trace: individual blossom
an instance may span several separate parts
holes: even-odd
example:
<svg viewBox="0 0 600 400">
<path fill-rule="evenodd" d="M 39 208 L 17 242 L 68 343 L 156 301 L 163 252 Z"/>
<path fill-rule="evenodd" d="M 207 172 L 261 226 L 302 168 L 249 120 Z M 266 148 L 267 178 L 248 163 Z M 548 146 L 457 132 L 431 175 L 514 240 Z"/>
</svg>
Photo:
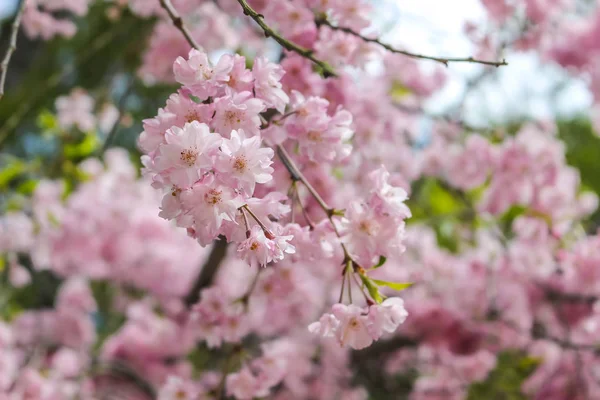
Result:
<svg viewBox="0 0 600 400">
<path fill-rule="evenodd" d="M 250 195 L 254 192 L 255 184 L 258 183 L 262 184 L 268 182 L 272 179 L 273 168 L 271 166 L 274 153 L 271 148 L 261 148 L 261 141 L 259 136 L 255 136 L 248 138 L 245 137 L 245 132 L 241 130 L 237 131 L 231 131 L 231 138 L 223 140 L 221 146 L 221 150 L 216 161 L 215 168 L 219 172 L 219 176 L 224 182 L 240 188 Z"/>
<path fill-rule="evenodd" d="M 405 321 L 408 315 L 408 313 L 404 307 L 404 301 L 400 298 L 395 297 L 391 298 L 388 298 L 381 303 L 370 306 L 368 315 L 370 323 L 369 329 L 373 338 L 375 339 L 381 336 L 385 332 L 391 333 L 396 331 L 399 325 Z"/>
<path fill-rule="evenodd" d="M 196 385 L 189 381 L 187 381 L 178 376 L 170 375 L 158 391 L 157 400 L 193 400 L 198 398 L 200 391 Z"/>
<path fill-rule="evenodd" d="M 223 185 L 216 181 L 213 175 L 208 175 L 202 180 L 197 182 L 189 189 L 182 192 L 180 196 L 183 207 L 186 213 L 193 217 L 196 237 L 202 245 L 208 245 L 217 237 L 220 232 L 220 228 L 224 221 L 235 221 L 235 216 L 239 207 L 243 205 L 241 198 L 231 187 Z"/>
<path fill-rule="evenodd" d="M 367 204 L 362 204 L 357 201 L 352 201 L 346 210 L 341 226 L 342 240 L 347 246 L 349 251 L 361 265 L 372 266 L 379 256 L 389 256 L 401 254 L 405 249 L 403 243 L 405 224 L 403 220 L 384 215 L 380 215 L 371 207 Z"/>
<path fill-rule="evenodd" d="M 371 192 L 367 202 L 379 215 L 392 216 L 404 219 L 411 216 L 410 210 L 404 202 L 409 199 L 406 191 L 400 187 L 393 186 L 388 183 L 390 175 L 384 165 L 368 174 L 368 183 L 371 187 Z"/>
<path fill-rule="evenodd" d="M 344 158 L 349 155 L 352 147 L 347 142 L 353 134 L 351 127 L 352 121 L 352 116 L 348 111 L 338 108 L 333 116 L 328 115 L 329 102 L 321 98 L 312 96 L 305 99 L 300 93 L 294 92 L 293 113 L 285 122 L 286 129 L 290 137 L 298 141 L 299 152 L 310 160 L 317 162 L 331 161 Z"/>
<path fill-rule="evenodd" d="M 246 58 L 238 54 L 230 55 L 222 55 L 222 58 L 232 58 L 232 62 L 233 66 L 229 75 L 229 80 L 225 83 L 228 87 L 237 92 L 241 92 L 252 91 L 254 78 L 252 71 L 246 68 Z"/>
<path fill-rule="evenodd" d="M 57 111 L 58 121 L 61 128 L 67 130 L 75 127 L 84 132 L 92 131 L 96 125 L 96 118 L 93 114 L 93 110 L 95 103 L 92 97 L 87 94 L 85 90 L 78 88 L 73 90 L 69 96 L 64 96 L 58 97 L 55 103 Z"/>
<path fill-rule="evenodd" d="M 308 327 L 309 332 L 325 338 L 333 338 L 339 326 L 340 322 L 333 314 L 325 313 L 320 317 L 319 321 L 311 323 Z"/>
<path fill-rule="evenodd" d="M 269 62 L 265 57 L 257 57 L 254 62 L 252 71 L 254 75 L 254 91 L 257 98 L 264 100 L 267 106 L 274 108 L 282 114 L 289 100 L 289 96 L 282 89 L 281 79 L 285 73 L 282 67 L 276 64 Z"/>
<path fill-rule="evenodd" d="M 219 98 L 215 102 L 215 109 L 214 118 L 212 124 L 216 131 L 227 137 L 232 130 L 241 129 L 252 135 L 258 135 L 261 122 L 259 114 L 264 110 L 264 103 L 259 99 L 253 97 L 251 92 L 243 92 Z"/>
<path fill-rule="evenodd" d="M 242 257 L 251 265 L 257 264 L 261 266 L 265 266 L 271 262 L 276 262 L 283 259 L 285 253 L 290 254 L 295 253 L 295 247 L 288 242 L 294 237 L 290 236 L 283 236 L 275 235 L 271 232 L 265 233 L 265 229 L 255 224 L 251 229 L 249 238 L 239 244 L 238 251 Z"/>
<path fill-rule="evenodd" d="M 227 375 L 226 382 L 227 394 L 241 400 L 250 400 L 255 398 L 267 396 L 269 393 L 268 387 L 265 387 L 262 383 L 252 372 L 248 367 L 243 367 L 240 371 Z"/>
<path fill-rule="evenodd" d="M 210 64 L 207 54 L 193 48 L 189 53 L 187 60 L 182 57 L 178 57 L 174 63 L 173 70 L 176 80 L 180 83 L 192 89 L 193 93 L 202 100 L 206 100 L 209 96 L 216 95 L 217 89 L 229 80 L 229 74 L 233 66 L 233 60 L 228 57 L 222 57 L 214 67 Z"/>
<path fill-rule="evenodd" d="M 212 159 L 221 143 L 222 139 L 220 135 L 210 132 L 208 125 L 194 121 L 186 123 L 183 128 L 173 127 L 165 133 L 165 143 L 159 146 L 157 155 L 154 161 L 154 167 L 160 175 L 169 183 L 181 188 L 189 187 L 200 178 L 205 171 L 211 168 L 213 163 Z"/>
<path fill-rule="evenodd" d="M 182 128 L 186 123 L 196 121 L 209 125 L 211 123 L 213 114 L 215 112 L 213 104 L 208 104 L 198 103 L 192 100 L 190 91 L 184 88 L 177 93 L 172 94 L 167 101 L 164 110 L 169 114 L 165 115 L 159 115 L 158 118 L 165 120 L 170 126 L 175 125 Z"/>
</svg>

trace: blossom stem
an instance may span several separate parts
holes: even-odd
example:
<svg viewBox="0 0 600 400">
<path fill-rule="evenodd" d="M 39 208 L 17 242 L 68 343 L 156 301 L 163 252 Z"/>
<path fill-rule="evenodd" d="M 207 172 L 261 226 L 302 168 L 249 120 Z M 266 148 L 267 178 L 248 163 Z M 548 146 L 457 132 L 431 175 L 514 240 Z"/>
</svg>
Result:
<svg viewBox="0 0 600 400">
<path fill-rule="evenodd" d="M 244 208 L 240 208 L 239 211 L 241 212 L 245 226 L 246 230 L 246 238 L 250 238 L 251 234 L 251 232 L 246 214 Z"/>
<path fill-rule="evenodd" d="M 357 276 L 353 273 L 352 272 L 352 277 L 357 286 L 360 288 L 361 292 L 363 295 L 367 304 L 372 304 L 373 302 L 374 301 L 370 300 L 364 290 L 364 285 L 361 285 L 361 284 L 356 277 Z"/>
<path fill-rule="evenodd" d="M 341 235 L 333 220 L 334 210 L 323 199 L 298 168 L 285 149 L 280 145 L 275 145 L 276 151 L 281 161 L 288 171 L 293 181 L 301 181 L 326 214 L 332 226 L 337 237 L 341 240 Z M 349 260 L 351 261 L 353 266 L 360 266 L 351 256 L 347 248 L 344 243 L 340 241 L 340 244 L 344 254 L 344 264 Z"/>
<path fill-rule="evenodd" d="M 345 273 L 345 277 L 348 281 L 347 290 L 350 304 L 354 303 L 353 302 L 352 297 L 351 283 L 350 278 L 351 280 L 350 274 L 353 274 L 352 265 L 352 261 L 348 260 L 346 264 Z"/>
<path fill-rule="evenodd" d="M 328 216 L 333 214 L 333 210 L 322 198 L 310 183 L 304 176 L 300 171 L 293 161 L 290 156 L 284 148 L 280 145 L 276 145 L 276 151 L 279 157 L 286 168 L 290 174 L 293 180 L 300 181 L 304 184 L 307 189 L 319 204 L 321 208 L 325 211 Z"/>
<path fill-rule="evenodd" d="M 288 50 L 296 53 L 303 57 L 308 59 L 321 68 L 323 72 L 324 77 L 328 77 L 337 76 L 335 70 L 327 63 L 315 57 L 312 50 L 303 47 L 293 42 L 286 39 L 266 24 L 264 20 L 264 16 L 255 11 L 248 3 L 246 0 L 238 0 L 238 2 L 241 6 L 245 15 L 247 15 L 255 21 L 263 31 L 266 37 L 271 37 L 284 48 Z"/>
<path fill-rule="evenodd" d="M 267 238 L 271 239 L 271 240 L 275 238 L 275 236 L 266 226 L 258 217 L 248 206 L 249 205 L 245 204 L 239 208 L 243 209 L 248 212 L 251 216 L 258 224 L 263 230 Z"/>
<path fill-rule="evenodd" d="M 342 303 L 346 280 L 346 269 L 345 267 L 342 276 L 342 281 L 340 293 L 338 303 Z"/>
<path fill-rule="evenodd" d="M 238 301 L 241 301 L 244 305 L 246 311 L 247 311 L 249 299 L 256 287 L 258 280 L 260 274 L 262 270 L 263 269 L 259 266 L 255 275 L 249 287 L 245 293 Z"/>
<path fill-rule="evenodd" d="M 302 212 L 303 215 L 305 219 L 311 230 L 314 230 L 315 226 L 301 200 L 299 192 L 296 186 L 295 187 L 295 195 L 299 205 L 300 205 Z"/>
<path fill-rule="evenodd" d="M 5 82 L 9 64 L 13 54 L 17 47 L 17 39 L 19 28 L 24 11 L 26 2 L 28 0 L 21 0 L 21 3 L 14 20 L 12 24 L 11 33 L 9 44 L 4 57 L 0 65 L 0 100 L 4 95 L 4 90 Z"/>
<path fill-rule="evenodd" d="M 398 49 L 380 41 L 379 39 L 367 37 L 352 29 L 347 27 L 342 27 L 334 25 L 325 18 L 316 19 L 317 26 L 327 26 L 331 29 L 341 31 L 356 37 L 368 43 L 373 43 L 378 45 L 393 53 L 400 54 L 410 57 L 434 61 L 442 64 L 447 67 L 450 62 L 463 63 L 474 63 L 497 67 L 509 65 L 508 64 L 505 59 L 498 61 L 481 60 L 473 57 L 439 57 L 420 54 Z"/>
</svg>

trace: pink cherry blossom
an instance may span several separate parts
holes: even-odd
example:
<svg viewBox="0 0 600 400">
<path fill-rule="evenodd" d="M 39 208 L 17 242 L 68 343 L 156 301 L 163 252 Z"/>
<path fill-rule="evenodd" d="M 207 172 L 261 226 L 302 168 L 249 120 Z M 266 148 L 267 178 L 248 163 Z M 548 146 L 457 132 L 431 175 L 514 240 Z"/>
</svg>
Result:
<svg viewBox="0 0 600 400">
<path fill-rule="evenodd" d="M 258 134 L 261 123 L 259 115 L 264 109 L 264 105 L 262 101 L 253 97 L 251 92 L 239 92 L 230 97 L 222 97 L 215 101 L 215 112 L 212 124 L 216 131 L 227 137 L 230 135 L 231 130 L 243 130 L 253 136 Z"/>
<path fill-rule="evenodd" d="M 211 132 L 207 125 L 194 121 L 185 124 L 183 128 L 173 127 L 165 133 L 165 144 L 159 145 L 154 167 L 157 171 L 167 182 L 181 188 L 189 187 L 202 177 L 203 173 L 213 166 L 213 157 L 222 140 L 220 136 Z"/>
<path fill-rule="evenodd" d="M 219 177 L 229 183 L 233 186 L 237 186 L 248 194 L 253 194 L 256 183 L 263 184 L 271 181 L 273 169 L 271 166 L 274 153 L 272 149 L 268 148 L 262 148 L 260 138 L 255 136 L 246 139 L 245 132 L 241 130 L 237 131 L 233 130 L 230 139 L 225 139 L 221 145 L 221 150 L 215 164 L 216 170 L 220 173 Z"/>
<path fill-rule="evenodd" d="M 281 113 L 284 111 L 286 105 L 289 101 L 289 96 L 284 92 L 280 81 L 285 72 L 279 65 L 271 63 L 262 57 L 257 57 L 254 61 L 254 65 L 252 69 L 255 78 L 254 83 L 254 91 L 257 97 L 265 102 L 267 106 L 272 107 Z"/>
<path fill-rule="evenodd" d="M 276 262 L 283 259 L 285 253 L 292 254 L 295 252 L 295 248 L 289 242 L 293 236 L 279 236 L 269 232 L 269 237 L 267 237 L 264 230 L 259 225 L 254 225 L 251 230 L 249 238 L 239 244 L 238 251 L 242 257 L 251 265 L 257 264 L 261 266 L 265 266 L 271 262 Z"/>
</svg>

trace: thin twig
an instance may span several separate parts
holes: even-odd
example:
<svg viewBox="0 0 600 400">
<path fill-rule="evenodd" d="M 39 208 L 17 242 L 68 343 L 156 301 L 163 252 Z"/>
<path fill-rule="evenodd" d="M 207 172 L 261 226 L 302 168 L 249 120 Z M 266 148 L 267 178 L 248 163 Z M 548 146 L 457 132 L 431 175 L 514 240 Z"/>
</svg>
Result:
<svg viewBox="0 0 600 400">
<path fill-rule="evenodd" d="M 341 239 L 341 235 L 336 226 L 333 220 L 333 216 L 336 211 L 327 204 L 298 168 L 287 152 L 281 145 L 276 145 L 275 148 L 277 154 L 285 167 L 288 171 L 293 181 L 299 181 L 303 183 L 313 197 L 324 211 L 332 226 L 337 237 Z M 340 241 L 340 245 L 344 254 L 344 265 L 348 260 L 352 260 L 353 266 L 360 266 L 352 257 L 344 243 Z"/>
<path fill-rule="evenodd" d="M 238 0 L 238 2 L 241 6 L 243 8 L 244 14 L 253 19 L 260 27 L 263 31 L 266 37 L 271 37 L 284 48 L 288 50 L 296 53 L 303 57 L 308 59 L 321 68 L 325 77 L 337 76 L 335 70 L 327 63 L 315 57 L 312 50 L 300 46 L 284 38 L 265 23 L 263 15 L 258 13 L 250 6 L 246 0 Z"/>
<path fill-rule="evenodd" d="M 290 174 L 293 180 L 302 182 L 304 185 L 326 213 L 329 216 L 333 214 L 333 210 L 322 198 L 314 188 L 307 180 L 299 170 L 285 149 L 280 145 L 276 145 L 276 151 L 279 157 L 286 168 Z"/>
<path fill-rule="evenodd" d="M 273 239 L 275 236 L 270 230 L 253 211 L 249 208 L 247 204 L 244 204 L 241 208 L 248 212 L 250 215 L 258 224 L 262 229 L 265 234 L 266 238 Z"/>
<path fill-rule="evenodd" d="M 180 30 L 188 42 L 193 48 L 198 50 L 202 50 L 202 48 L 195 40 L 192 36 L 190 31 L 184 23 L 182 18 L 172 4 L 170 0 L 159 0 L 162 7 L 165 9 L 176 28 Z"/>
<path fill-rule="evenodd" d="M 0 149 L 10 135 L 18 126 L 24 116 L 26 116 L 45 95 L 60 84 L 64 78 L 74 73 L 79 65 L 87 61 L 100 50 L 103 49 L 115 39 L 117 33 L 121 33 L 121 29 L 127 25 L 120 25 L 117 29 L 108 30 L 95 38 L 93 42 L 82 51 L 75 62 L 66 66 L 61 70 L 56 72 L 47 79 L 44 86 L 30 96 L 27 102 L 23 102 L 20 106 L 6 121 L 0 128 Z"/>
<path fill-rule="evenodd" d="M 323 25 L 327 26 L 332 29 L 344 32 L 354 36 L 366 42 L 373 43 L 378 45 L 393 53 L 400 54 L 410 57 L 415 58 L 429 60 L 444 64 L 446 67 L 450 62 L 465 63 L 474 63 L 497 67 L 508 65 L 507 60 L 496 61 L 482 60 L 471 57 L 466 57 L 462 58 L 458 57 L 439 57 L 420 54 L 394 48 L 392 46 L 382 42 L 376 38 L 369 38 L 347 27 L 342 27 L 331 24 L 327 19 L 320 19 L 316 21 L 318 26 Z"/>
<path fill-rule="evenodd" d="M 14 20 L 12 24 L 12 29 L 8 48 L 0 66 L 0 101 L 4 95 L 4 90 L 5 82 L 9 64 L 11 59 L 12 55 L 16 49 L 18 32 L 21 21 L 25 9 L 26 1 L 28 0 L 22 0 Z"/>
</svg>

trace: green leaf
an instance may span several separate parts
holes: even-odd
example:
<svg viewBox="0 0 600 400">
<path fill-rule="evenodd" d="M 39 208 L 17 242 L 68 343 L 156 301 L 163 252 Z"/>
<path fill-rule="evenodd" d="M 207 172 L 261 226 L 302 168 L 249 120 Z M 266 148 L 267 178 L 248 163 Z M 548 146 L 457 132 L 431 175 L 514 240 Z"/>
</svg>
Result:
<svg viewBox="0 0 600 400">
<path fill-rule="evenodd" d="M 97 150 L 100 143 L 96 135 L 92 134 L 86 134 L 84 138 L 80 143 L 76 144 L 66 144 L 64 147 L 64 154 L 67 159 L 74 159 L 83 158 L 93 154 Z"/>
<path fill-rule="evenodd" d="M 380 256 L 380 257 L 377 264 L 372 267 L 372 269 L 376 269 L 384 265 L 387 260 L 387 258 L 383 256 Z"/>
<path fill-rule="evenodd" d="M 526 400 L 527 398 L 521 391 L 521 387 L 523 383 L 533 372 L 539 364 L 539 360 L 528 356 L 524 353 L 516 351 L 507 351 L 499 354 L 495 369 L 490 372 L 487 378 L 483 381 L 472 384 L 469 388 L 467 400 L 495 399 L 516 400 Z"/>
<path fill-rule="evenodd" d="M 15 160 L 10 162 L 7 166 L 0 170 L 0 189 L 5 187 L 16 178 L 26 172 L 27 168 L 27 164 L 19 160 Z"/>
<path fill-rule="evenodd" d="M 32 179 L 28 179 L 18 185 L 17 189 L 16 189 L 18 193 L 25 195 L 31 195 L 34 191 L 39 181 L 37 180 Z"/>
<path fill-rule="evenodd" d="M 198 104 L 201 104 L 202 102 L 199 97 L 190 94 L 189 97 L 192 101 Z"/>
<path fill-rule="evenodd" d="M 362 281 L 367 289 L 369 293 L 369 294 L 374 301 L 379 304 L 383 301 L 383 297 L 379 291 L 378 287 L 373 281 L 373 280 L 364 275 L 360 274 L 360 277 Z"/>
<path fill-rule="evenodd" d="M 397 101 L 402 99 L 408 95 L 412 93 L 410 89 L 398 81 L 393 81 L 391 87 L 390 91 L 390 95 L 392 99 Z"/>
<path fill-rule="evenodd" d="M 59 128 L 57 117 L 52 113 L 48 109 L 42 110 L 37 119 L 37 124 L 39 127 L 45 134 L 48 133 L 57 131 Z"/>
<path fill-rule="evenodd" d="M 371 280 L 376 284 L 380 286 L 385 286 L 398 291 L 401 291 L 408 288 L 414 284 L 412 283 L 398 283 L 380 280 L 374 279 Z"/>
</svg>

